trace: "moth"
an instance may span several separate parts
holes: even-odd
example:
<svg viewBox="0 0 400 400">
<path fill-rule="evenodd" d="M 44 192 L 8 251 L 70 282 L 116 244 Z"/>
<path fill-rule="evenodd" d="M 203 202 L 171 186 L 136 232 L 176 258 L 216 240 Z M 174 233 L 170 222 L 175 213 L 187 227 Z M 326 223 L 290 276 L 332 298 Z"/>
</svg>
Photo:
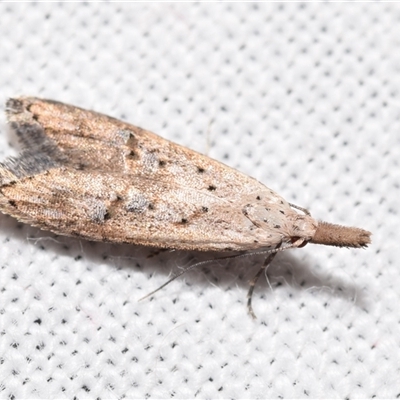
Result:
<svg viewBox="0 0 400 400">
<path fill-rule="evenodd" d="M 168 249 L 246 253 L 266 252 L 265 262 L 251 282 L 248 297 L 248 310 L 254 316 L 251 299 L 255 283 L 278 251 L 300 247 L 310 243 L 357 248 L 366 247 L 370 242 L 370 232 L 358 228 L 341 226 L 315 220 L 306 209 L 289 203 L 279 195 L 256 180 L 222 163 L 165 139 L 149 131 L 101 114 L 58 102 L 29 97 L 23 97 L 7 100 L 6 109 L 8 122 L 21 141 L 23 149 L 18 157 L 11 157 L 0 164 L 0 211 L 16 218 L 20 221 L 55 233 L 95 241 L 133 244 Z"/>
</svg>

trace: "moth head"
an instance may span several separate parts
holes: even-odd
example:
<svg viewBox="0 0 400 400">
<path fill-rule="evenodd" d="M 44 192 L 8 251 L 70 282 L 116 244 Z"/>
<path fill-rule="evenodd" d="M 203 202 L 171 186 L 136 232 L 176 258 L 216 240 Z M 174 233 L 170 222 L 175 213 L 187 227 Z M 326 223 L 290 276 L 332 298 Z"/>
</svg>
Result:
<svg viewBox="0 0 400 400">
<path fill-rule="evenodd" d="M 312 240 L 314 236 L 318 226 L 318 222 L 309 215 L 302 215 L 295 212 L 289 216 L 288 220 L 290 221 L 286 226 L 286 230 L 285 235 L 288 239 L 291 244 L 295 244 L 295 247 L 303 247 Z"/>
</svg>

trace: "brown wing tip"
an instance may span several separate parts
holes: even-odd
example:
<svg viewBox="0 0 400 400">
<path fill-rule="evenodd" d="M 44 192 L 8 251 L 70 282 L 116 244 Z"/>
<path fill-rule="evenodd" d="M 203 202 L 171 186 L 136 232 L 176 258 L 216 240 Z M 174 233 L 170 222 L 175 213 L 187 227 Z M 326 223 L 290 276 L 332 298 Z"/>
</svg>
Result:
<svg viewBox="0 0 400 400">
<path fill-rule="evenodd" d="M 310 243 L 328 245 L 342 247 L 362 248 L 371 243 L 371 234 L 370 232 L 359 228 L 342 226 L 321 221 L 318 225 L 316 232 Z"/>
</svg>

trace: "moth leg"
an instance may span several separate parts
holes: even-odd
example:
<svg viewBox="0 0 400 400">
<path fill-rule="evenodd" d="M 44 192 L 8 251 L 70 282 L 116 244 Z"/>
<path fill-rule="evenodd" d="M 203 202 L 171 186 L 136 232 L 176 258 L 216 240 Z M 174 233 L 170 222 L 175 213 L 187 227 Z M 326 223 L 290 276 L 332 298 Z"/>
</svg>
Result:
<svg viewBox="0 0 400 400">
<path fill-rule="evenodd" d="M 250 281 L 250 285 L 247 296 L 247 306 L 249 314 L 251 315 L 253 319 L 257 318 L 253 310 L 252 305 L 252 297 L 254 290 L 256 284 L 261 275 L 266 269 L 268 266 L 273 260 L 277 253 L 275 250 L 273 253 L 269 254 L 267 258 L 265 260 L 262 266 L 252 280 Z M 279 243 L 275 249 L 279 248 L 280 244 Z"/>
<path fill-rule="evenodd" d="M 291 207 L 299 210 L 303 212 L 307 215 L 311 215 L 311 214 L 308 209 L 298 206 L 292 203 L 288 203 Z"/>
<path fill-rule="evenodd" d="M 264 264 L 258 271 L 254 278 L 250 281 L 250 285 L 249 290 L 247 296 L 247 304 L 248 312 L 254 320 L 255 319 L 257 318 L 253 310 L 252 305 L 252 297 L 254 290 L 256 284 L 263 271 L 265 270 Z"/>
</svg>

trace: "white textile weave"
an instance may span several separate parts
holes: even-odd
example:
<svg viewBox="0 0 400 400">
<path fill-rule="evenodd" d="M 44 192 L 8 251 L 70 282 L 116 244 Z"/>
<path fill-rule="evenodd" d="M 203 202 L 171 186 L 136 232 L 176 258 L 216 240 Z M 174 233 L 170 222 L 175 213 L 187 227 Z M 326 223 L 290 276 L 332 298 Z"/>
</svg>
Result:
<svg viewBox="0 0 400 400">
<path fill-rule="evenodd" d="M 371 230 L 372 246 L 362 251 L 312 245 L 278 255 L 255 291 L 253 302 L 258 319 L 254 321 L 247 315 L 246 296 L 248 285 L 263 257 L 251 257 L 212 264 L 170 284 L 150 300 L 136 301 L 163 283 L 172 272 L 193 262 L 201 256 L 179 252 L 161 252 L 137 247 L 85 242 L 55 235 L 21 224 L 9 216 L 0 215 L 0 399 L 64 398 L 202 398 L 394 398 L 400 396 L 400 255 L 399 214 L 400 180 L 400 9 L 396 3 L 118 3 L 34 3 L 4 2 L 0 4 L 0 105 L 9 97 L 27 95 L 53 99 L 102 112 L 140 126 L 217 159 L 265 183 L 289 201 L 309 209 L 315 218 Z M 19 151 L 14 135 L 7 133 L 5 118 L 1 112 L 0 160 Z"/>
</svg>

